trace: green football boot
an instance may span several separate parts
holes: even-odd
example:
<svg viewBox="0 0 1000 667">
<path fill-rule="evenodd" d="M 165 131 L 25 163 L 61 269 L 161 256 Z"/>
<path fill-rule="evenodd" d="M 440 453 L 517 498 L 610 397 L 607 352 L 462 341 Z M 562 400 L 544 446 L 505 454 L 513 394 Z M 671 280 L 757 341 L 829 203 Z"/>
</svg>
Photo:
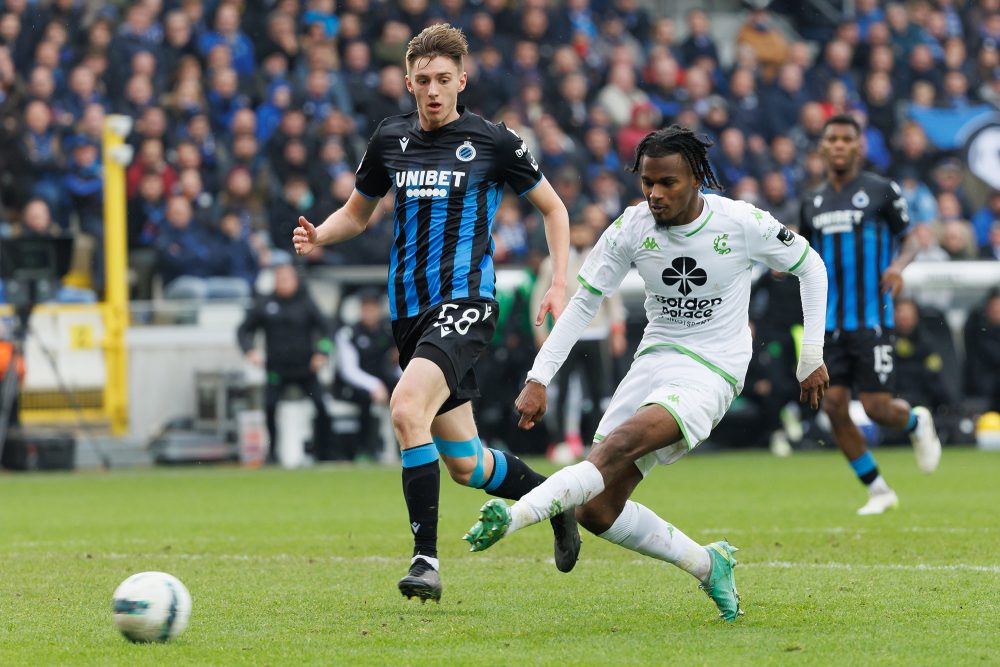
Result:
<svg viewBox="0 0 1000 667">
<path fill-rule="evenodd" d="M 504 536 L 511 521 L 510 511 L 506 503 L 500 499 L 491 499 L 480 508 L 480 520 L 471 527 L 463 538 L 471 545 L 470 551 L 476 552 L 485 550 L 497 542 Z"/>
<path fill-rule="evenodd" d="M 711 562 L 710 572 L 707 580 L 701 583 L 699 587 L 710 597 L 719 609 L 721 618 L 730 623 L 744 613 L 739 604 L 740 599 L 736 588 L 733 570 L 737 563 L 732 554 L 738 550 L 725 541 L 718 541 L 705 546 L 709 554 Z"/>
</svg>

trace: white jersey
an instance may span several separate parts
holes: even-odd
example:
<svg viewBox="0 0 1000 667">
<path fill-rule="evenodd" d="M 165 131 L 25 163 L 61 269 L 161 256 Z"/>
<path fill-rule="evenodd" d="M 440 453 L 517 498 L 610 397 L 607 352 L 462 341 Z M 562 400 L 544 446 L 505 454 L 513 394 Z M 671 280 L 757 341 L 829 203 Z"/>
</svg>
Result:
<svg viewBox="0 0 1000 667">
<path fill-rule="evenodd" d="M 751 266 L 758 261 L 778 271 L 792 272 L 804 262 L 810 249 L 805 239 L 787 229 L 769 214 L 746 203 L 715 195 L 703 195 L 704 211 L 695 221 L 681 226 L 657 227 L 646 202 L 629 208 L 604 232 L 582 267 L 578 279 L 587 290 L 608 297 L 616 291 L 633 263 L 644 281 L 647 324 L 636 357 L 665 346 L 692 357 L 721 375 L 740 392 L 752 354 L 752 339 L 747 319 L 751 287 Z"/>
</svg>

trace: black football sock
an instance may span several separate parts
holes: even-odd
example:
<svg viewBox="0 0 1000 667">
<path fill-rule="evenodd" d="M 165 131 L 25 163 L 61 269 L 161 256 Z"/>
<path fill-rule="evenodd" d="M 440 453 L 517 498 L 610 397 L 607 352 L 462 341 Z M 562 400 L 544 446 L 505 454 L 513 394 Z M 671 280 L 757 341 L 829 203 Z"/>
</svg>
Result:
<svg viewBox="0 0 1000 667">
<path fill-rule="evenodd" d="M 545 481 L 546 477 L 533 470 L 519 458 L 511 454 L 507 454 L 491 448 L 490 450 L 494 456 L 494 465 L 493 472 L 483 488 L 487 492 L 495 496 L 506 499 L 516 500 Z"/>
<path fill-rule="evenodd" d="M 436 558 L 437 531 L 440 488 L 440 472 L 437 449 L 432 442 L 422 446 L 402 451 L 402 487 L 408 511 L 411 530 L 414 536 L 413 556 L 421 555 Z"/>
</svg>

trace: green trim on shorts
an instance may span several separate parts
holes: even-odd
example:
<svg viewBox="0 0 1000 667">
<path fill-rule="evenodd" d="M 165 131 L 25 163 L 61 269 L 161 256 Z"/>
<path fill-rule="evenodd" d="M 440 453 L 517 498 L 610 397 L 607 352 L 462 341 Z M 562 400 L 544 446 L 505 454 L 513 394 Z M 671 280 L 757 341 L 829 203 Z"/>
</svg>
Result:
<svg viewBox="0 0 1000 667">
<path fill-rule="evenodd" d="M 666 410 L 673 416 L 679 427 L 689 451 L 694 448 L 697 443 L 693 442 L 689 434 L 683 421 L 676 411 L 665 403 L 657 401 L 651 401 L 653 402 L 645 403 L 642 407 L 655 404 L 662 407 Z"/>
<path fill-rule="evenodd" d="M 656 343 L 636 352 L 635 359 L 650 352 L 657 348 L 666 347 L 673 349 L 693 359 L 722 377 L 734 387 L 738 387 L 738 382 L 736 378 L 722 369 L 708 361 L 696 353 L 682 346 L 672 343 Z"/>
<path fill-rule="evenodd" d="M 714 211 L 710 210 L 709 214 L 701 225 L 697 228 L 686 234 L 685 233 L 685 237 L 691 237 L 700 231 L 710 221 L 714 214 Z M 707 200 L 704 205 L 708 206 Z"/>
<path fill-rule="evenodd" d="M 806 248 L 799 260 L 792 266 L 786 272 L 792 272 L 802 264 L 807 256 L 810 248 L 809 244 L 807 242 Z"/>
<path fill-rule="evenodd" d="M 598 289 L 589 284 L 582 276 L 578 275 L 577 279 L 585 289 L 592 293 L 596 295 L 603 296 L 602 292 Z"/>
<path fill-rule="evenodd" d="M 593 442 L 602 442 L 605 437 L 604 435 L 597 433 L 595 433 L 593 437 Z"/>
</svg>

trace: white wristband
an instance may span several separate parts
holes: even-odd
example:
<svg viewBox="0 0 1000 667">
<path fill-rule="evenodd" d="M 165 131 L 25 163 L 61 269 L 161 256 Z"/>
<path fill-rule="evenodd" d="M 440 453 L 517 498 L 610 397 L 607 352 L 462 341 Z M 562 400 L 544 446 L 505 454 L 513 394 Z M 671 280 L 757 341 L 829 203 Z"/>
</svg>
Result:
<svg viewBox="0 0 1000 667">
<path fill-rule="evenodd" d="M 547 387 L 547 383 L 540 377 L 536 375 L 529 371 L 526 378 L 525 385 L 528 382 L 534 382 L 544 387 Z"/>
<path fill-rule="evenodd" d="M 797 381 L 802 382 L 807 378 L 817 369 L 823 364 L 823 345 L 802 343 L 796 375 Z"/>
</svg>

